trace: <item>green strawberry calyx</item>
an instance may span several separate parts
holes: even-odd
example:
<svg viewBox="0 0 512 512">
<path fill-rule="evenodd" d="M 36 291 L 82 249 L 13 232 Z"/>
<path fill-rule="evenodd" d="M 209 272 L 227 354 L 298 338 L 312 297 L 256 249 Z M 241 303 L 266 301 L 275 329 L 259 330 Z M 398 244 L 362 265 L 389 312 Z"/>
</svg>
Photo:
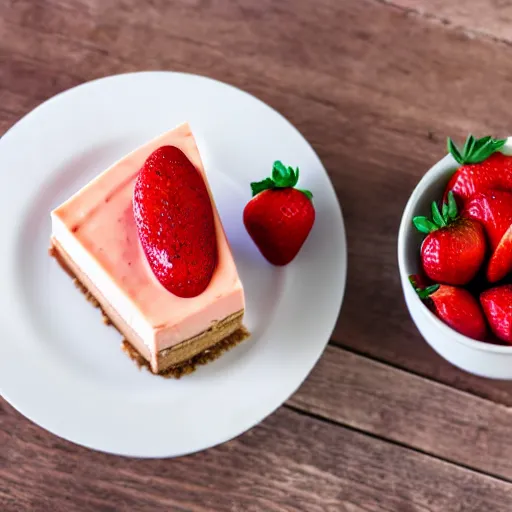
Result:
<svg viewBox="0 0 512 512">
<path fill-rule="evenodd" d="M 506 139 L 493 139 L 490 135 L 477 140 L 471 133 L 467 138 L 462 149 L 459 149 L 449 136 L 447 140 L 447 148 L 449 152 L 458 163 L 462 165 L 467 164 L 473 164 L 482 162 L 494 153 L 500 150 L 506 144 Z"/>
<path fill-rule="evenodd" d="M 440 286 L 439 284 L 432 285 L 422 289 L 422 288 L 418 287 L 415 279 L 413 275 L 412 275 L 408 277 L 411 284 L 421 300 L 425 300 L 429 298 L 432 294 L 438 290 Z"/>
<path fill-rule="evenodd" d="M 292 167 L 283 165 L 282 161 L 275 161 L 273 165 L 271 177 L 265 178 L 264 180 L 257 182 L 251 182 L 251 188 L 253 197 L 266 190 L 288 188 L 294 188 L 297 184 L 299 180 L 299 168 L 293 169 Z M 309 190 L 297 189 L 302 192 L 311 200 L 313 196 Z"/>
<path fill-rule="evenodd" d="M 411 220 L 418 231 L 427 234 L 443 227 L 445 227 L 452 223 L 458 219 L 458 208 L 452 191 L 450 191 L 447 198 L 447 202 L 443 204 L 441 212 L 436 202 L 432 202 L 431 208 L 432 214 L 432 220 L 431 220 L 424 216 L 416 216 Z"/>
</svg>

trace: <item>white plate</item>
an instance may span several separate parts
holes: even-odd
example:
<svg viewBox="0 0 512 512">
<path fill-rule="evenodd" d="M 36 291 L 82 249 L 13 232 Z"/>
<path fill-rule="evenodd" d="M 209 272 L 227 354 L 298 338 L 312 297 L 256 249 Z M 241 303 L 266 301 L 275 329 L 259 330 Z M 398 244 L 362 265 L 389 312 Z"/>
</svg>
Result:
<svg viewBox="0 0 512 512">
<path fill-rule="evenodd" d="M 302 383 L 322 353 L 334 327 L 342 301 L 346 278 L 346 246 L 344 226 L 337 198 L 325 170 L 311 146 L 285 118 L 254 97 L 228 85 L 199 76 L 167 72 L 152 72 L 114 76 L 84 84 L 54 97 L 27 115 L 0 139 L 0 175 L 2 179 L 0 209 L 0 393 L 25 416 L 51 432 L 73 442 L 102 451 L 140 457 L 177 456 L 201 450 L 231 439 L 252 427 L 281 405 Z M 180 380 L 168 380 L 138 370 L 120 349 L 120 335 L 113 329 L 102 325 L 98 311 L 91 307 L 47 252 L 50 233 L 50 211 L 110 164 L 144 142 L 184 121 L 191 122 L 246 292 L 247 306 L 246 323 L 253 337 L 213 363 Z M 301 187 L 312 190 L 317 216 L 314 228 L 297 258 L 285 268 L 273 268 L 262 258 L 245 231 L 242 221 L 243 207 L 250 198 L 249 181 L 266 177 L 275 159 L 301 168 Z"/>
</svg>

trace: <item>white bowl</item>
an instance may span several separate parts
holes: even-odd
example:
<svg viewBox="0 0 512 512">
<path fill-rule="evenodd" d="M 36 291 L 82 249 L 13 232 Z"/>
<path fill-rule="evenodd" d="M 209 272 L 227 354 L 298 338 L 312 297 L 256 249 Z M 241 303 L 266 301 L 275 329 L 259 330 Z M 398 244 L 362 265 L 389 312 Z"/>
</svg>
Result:
<svg viewBox="0 0 512 512">
<path fill-rule="evenodd" d="M 467 337 L 455 331 L 435 316 L 422 302 L 409 282 L 409 275 L 418 273 L 420 269 L 420 246 L 425 235 L 418 232 L 412 223 L 412 217 L 419 215 L 429 215 L 431 202 L 440 199 L 449 180 L 458 165 L 451 155 L 447 155 L 430 169 L 423 177 L 414 190 L 404 210 L 398 235 L 398 257 L 400 277 L 406 303 L 411 316 L 419 331 L 432 348 L 452 364 L 468 372 L 485 377 L 499 379 L 512 379 L 512 346 L 502 346 L 478 341 Z M 512 154 L 512 138 L 509 138 L 503 150 L 507 154 Z"/>
</svg>

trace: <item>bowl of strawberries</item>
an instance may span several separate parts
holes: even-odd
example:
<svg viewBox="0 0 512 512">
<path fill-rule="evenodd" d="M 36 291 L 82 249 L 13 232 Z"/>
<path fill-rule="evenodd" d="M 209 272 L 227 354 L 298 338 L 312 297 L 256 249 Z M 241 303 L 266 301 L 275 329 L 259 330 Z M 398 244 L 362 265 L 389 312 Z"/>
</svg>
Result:
<svg viewBox="0 0 512 512">
<path fill-rule="evenodd" d="M 407 307 L 418 329 L 427 342 L 443 357 L 463 370 L 489 378 L 512 379 L 512 139 L 495 139 L 489 136 L 478 139 L 469 135 L 463 147 L 458 147 L 448 138 L 448 154 L 425 174 L 414 190 L 404 210 L 398 237 L 398 257 L 401 282 Z"/>
</svg>

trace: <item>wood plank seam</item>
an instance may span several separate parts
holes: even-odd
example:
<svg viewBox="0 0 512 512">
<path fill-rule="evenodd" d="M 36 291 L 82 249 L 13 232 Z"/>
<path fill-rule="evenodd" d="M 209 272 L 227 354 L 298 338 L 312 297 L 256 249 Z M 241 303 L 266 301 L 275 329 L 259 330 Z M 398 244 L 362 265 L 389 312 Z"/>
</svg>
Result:
<svg viewBox="0 0 512 512">
<path fill-rule="evenodd" d="M 27 425 L 22 446 L 34 457 L 20 460 L 0 451 L 17 469 L 7 477 L 9 494 L 18 499 L 16 510 L 46 511 L 50 505 L 52 510 L 65 512 L 105 509 L 111 510 L 110 504 L 115 503 L 115 509 L 149 511 L 168 509 L 170 498 L 174 501 L 174 510 L 200 511 L 205 506 L 215 511 L 336 512 L 433 511 L 508 512 L 512 488 L 509 484 L 370 437 L 341 427 L 335 427 L 287 409 L 281 409 L 246 435 L 199 455 L 163 461 L 140 460 L 120 458 L 72 446 L 63 454 L 61 450 L 69 444 L 64 439 L 49 443 L 47 436 L 41 436 L 35 443 L 46 448 L 52 457 L 46 458 L 35 452 L 30 439 L 39 428 L 33 424 Z M 216 475 L 215 487 L 207 482 Z M 27 489 L 27 479 L 34 483 Z M 273 485 L 266 485 L 267 477 Z"/>
<path fill-rule="evenodd" d="M 439 456 L 433 454 L 414 446 L 378 435 L 369 431 L 358 429 L 357 427 L 333 420 L 324 416 L 301 409 L 285 402 L 284 407 L 289 410 L 300 415 L 338 427 L 342 427 L 353 432 L 364 435 L 378 441 L 388 443 L 398 447 L 413 451 L 417 453 L 435 460 L 443 462 L 452 466 L 462 468 L 475 474 L 487 477 L 508 484 L 512 483 L 511 479 L 476 469 L 463 463 Z"/>
<path fill-rule="evenodd" d="M 393 0 L 372 0 L 379 4 L 386 5 L 404 13 L 407 15 L 417 16 L 427 21 L 437 23 L 451 29 L 458 30 L 469 38 L 479 38 L 487 39 L 495 43 L 508 45 L 512 47 L 512 42 L 485 31 L 476 29 L 471 29 L 455 23 L 448 19 L 420 9 L 405 6 L 393 3 Z"/>
<path fill-rule="evenodd" d="M 425 381 L 430 382 L 443 387 L 447 389 L 456 391 L 460 393 L 464 394 L 489 403 L 508 411 L 510 407 L 501 403 L 493 401 L 493 400 L 475 393 L 449 385 L 430 376 L 409 369 L 400 365 L 377 357 L 371 354 L 356 349 L 352 346 L 346 346 L 341 342 L 331 340 L 328 345 L 333 348 L 344 351 L 369 360 L 381 365 L 395 369 L 405 374 L 414 376 Z"/>
<path fill-rule="evenodd" d="M 512 480 L 512 466 L 509 461 L 512 451 L 508 449 L 509 427 L 512 421 L 512 409 L 499 403 L 476 396 L 445 384 L 430 380 L 350 352 L 330 344 L 320 361 L 298 392 L 288 400 L 288 404 L 301 410 L 375 435 L 382 438 L 394 440 L 449 461 L 471 467 L 486 474 Z"/>
<path fill-rule="evenodd" d="M 509 410 L 508 406 L 476 393 L 472 393 L 466 389 L 462 389 L 451 386 L 442 381 L 430 376 L 405 367 L 393 362 L 377 357 L 370 353 L 356 349 L 352 346 L 346 345 L 341 342 L 334 340 L 330 340 L 328 345 L 334 348 L 348 352 L 357 356 L 359 356 L 379 364 L 390 367 L 399 371 L 405 373 L 450 389 L 455 389 L 459 392 L 485 401 Z"/>
</svg>

